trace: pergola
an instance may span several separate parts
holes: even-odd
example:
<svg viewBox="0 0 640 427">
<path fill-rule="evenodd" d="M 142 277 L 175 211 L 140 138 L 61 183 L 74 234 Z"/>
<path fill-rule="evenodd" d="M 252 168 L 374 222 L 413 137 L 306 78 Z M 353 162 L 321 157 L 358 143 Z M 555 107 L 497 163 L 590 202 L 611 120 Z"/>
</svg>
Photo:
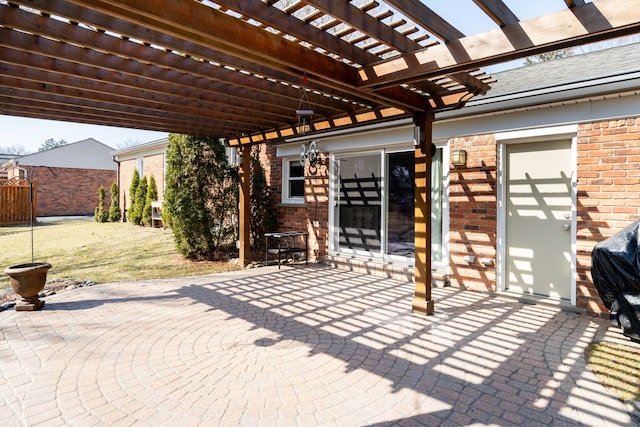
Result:
<svg viewBox="0 0 640 427">
<path fill-rule="evenodd" d="M 416 288 L 413 311 L 432 314 L 430 234 L 430 205 L 431 126 L 436 112 L 459 108 L 474 95 L 487 93 L 492 79 L 480 71 L 481 67 L 554 50 L 640 32 L 640 0 L 565 0 L 561 10 L 522 22 L 503 0 L 470 0 L 461 14 L 486 14 L 495 24 L 495 29 L 475 35 L 465 35 L 419 0 L 248 0 L 244 1 L 208 0 L 0 0 L 0 114 L 220 137 L 242 152 L 240 213 L 241 263 L 249 261 L 248 150 L 252 144 L 278 142 L 293 137 L 412 116 L 420 134 L 415 149 L 416 173 L 415 229 L 416 233 Z M 302 126 L 296 110 L 302 110 L 309 122 Z"/>
</svg>

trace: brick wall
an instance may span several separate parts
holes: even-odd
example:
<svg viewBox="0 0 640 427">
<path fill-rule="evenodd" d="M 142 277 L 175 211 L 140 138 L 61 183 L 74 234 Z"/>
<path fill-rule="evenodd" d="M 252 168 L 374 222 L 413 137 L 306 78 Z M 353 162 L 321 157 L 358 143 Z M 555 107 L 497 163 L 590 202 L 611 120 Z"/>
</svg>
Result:
<svg viewBox="0 0 640 427">
<path fill-rule="evenodd" d="M 309 232 L 309 260 L 316 260 L 328 253 L 328 228 L 329 222 L 328 213 L 329 209 L 328 200 L 329 194 L 328 155 L 321 154 L 322 163 L 310 168 L 308 162 L 305 167 L 305 203 L 301 205 L 288 205 L 280 203 L 282 199 L 282 159 L 276 156 L 276 146 L 269 146 L 260 150 L 264 165 L 270 165 L 266 172 L 275 202 L 277 206 L 278 230 L 283 231 L 287 230 L 304 231 Z"/>
<path fill-rule="evenodd" d="M 596 243 L 620 231 L 633 222 L 640 219 L 640 118 L 581 124 L 577 136 L 578 168 L 577 183 L 577 266 L 576 305 L 594 314 L 607 313 L 598 295 L 591 277 L 591 252 Z M 451 284 L 475 290 L 496 290 L 496 274 L 494 266 L 483 266 L 478 263 L 479 257 L 495 259 L 496 253 L 497 205 L 496 182 L 496 145 L 492 134 L 451 139 L 451 149 L 464 148 L 468 153 L 467 168 L 450 168 L 450 231 L 449 235 Z M 476 262 L 469 264 L 462 259 L 467 255 L 476 256 Z"/>
<path fill-rule="evenodd" d="M 123 219 L 127 218 L 126 217 L 125 213 L 128 208 L 130 204 L 129 195 L 129 186 L 130 188 L 133 172 L 136 168 L 136 159 L 131 160 L 121 161 L 119 168 L 119 187 L 120 199 L 119 201 L 120 207 L 123 213 Z"/>
<path fill-rule="evenodd" d="M 110 202 L 110 186 L 116 179 L 116 170 L 102 170 L 67 168 L 52 168 L 53 172 L 45 168 L 39 168 L 34 179 L 38 183 L 37 190 L 37 216 L 46 216 L 87 215 L 92 215 L 99 200 L 99 186 L 104 186 L 106 195 L 105 206 L 108 210 Z M 32 169 L 28 166 L 24 166 L 28 171 L 30 177 Z"/>
<path fill-rule="evenodd" d="M 577 268 L 576 305 L 594 314 L 606 313 L 591 278 L 591 252 L 596 243 L 618 232 L 640 218 L 640 117 L 630 119 L 580 124 L 577 137 Z M 450 215 L 449 248 L 452 285 L 480 291 L 496 290 L 497 174 L 497 147 L 494 135 L 478 135 L 450 139 L 450 149 L 463 148 L 468 152 L 467 167 L 450 169 L 449 195 Z M 311 258 L 328 252 L 328 170 L 325 164 L 312 171 L 307 165 L 305 169 L 305 204 L 293 206 L 278 204 L 278 226 L 280 230 L 309 230 L 312 250 Z M 281 200 L 282 161 L 275 156 L 275 146 L 264 149 L 265 159 L 271 160 L 271 168 L 268 175 L 276 202 Z M 488 266 L 478 263 L 480 258 L 491 258 L 495 263 Z M 466 255 L 475 256 L 475 263 L 468 263 L 463 260 Z"/>
<path fill-rule="evenodd" d="M 163 200 L 164 192 L 165 159 L 162 153 L 143 157 L 143 162 L 144 176 L 148 178 L 153 175 L 155 180 L 158 191 L 158 200 Z M 137 159 L 124 160 L 120 162 L 119 173 L 119 180 L 120 186 L 119 190 L 120 196 L 120 207 L 124 213 L 130 204 L 129 195 L 129 190 L 134 171 L 137 167 Z"/>
<path fill-rule="evenodd" d="M 496 171 L 497 153 L 495 138 L 491 135 L 480 135 L 471 137 L 453 138 L 450 142 L 451 150 L 459 148 L 467 150 L 467 162 L 466 167 L 451 168 L 449 172 L 449 190 L 450 222 L 449 241 L 451 274 L 450 279 L 452 285 L 480 291 L 496 290 L 496 273 L 495 269 L 496 251 L 497 210 L 497 175 Z M 479 263 L 479 258 L 491 258 L 495 264 L 487 266 Z M 463 261 L 466 255 L 475 256 L 475 262 L 471 263 Z"/>
<path fill-rule="evenodd" d="M 640 117 L 630 119 L 599 122 L 579 125 L 577 148 L 578 155 L 577 195 L 577 306 L 586 308 L 593 313 L 607 312 L 599 298 L 591 277 L 591 252 L 596 243 L 620 231 L 633 222 L 640 219 Z"/>
</svg>

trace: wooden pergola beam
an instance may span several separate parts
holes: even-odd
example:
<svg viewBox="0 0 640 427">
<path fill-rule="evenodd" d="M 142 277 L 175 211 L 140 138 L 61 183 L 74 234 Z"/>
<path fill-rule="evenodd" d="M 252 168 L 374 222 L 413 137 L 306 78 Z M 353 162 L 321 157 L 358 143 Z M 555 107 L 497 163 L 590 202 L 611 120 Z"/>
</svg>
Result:
<svg viewBox="0 0 640 427">
<path fill-rule="evenodd" d="M 190 134 L 194 129 L 198 128 L 206 134 L 215 134 L 226 131 L 224 125 L 220 122 L 205 123 L 157 121 L 145 119 L 133 118 L 115 111 L 108 114 L 79 107 L 66 107 L 62 105 L 2 96 L 0 100 L 0 110 L 2 114 L 43 119 L 111 126 L 167 132 Z"/>
<path fill-rule="evenodd" d="M 158 0 L 150 0 L 143 2 L 135 0 L 123 0 L 116 3 L 105 0 L 69 0 L 73 3 L 94 9 L 111 16 L 145 25 L 154 30 L 198 44 L 202 44 L 240 58 L 279 70 L 299 75 L 301 80 L 305 73 L 311 78 L 319 80 L 322 84 L 342 91 L 348 94 L 360 95 L 376 104 L 384 104 L 411 111 L 423 111 L 429 108 L 425 100 L 408 90 L 398 87 L 382 96 L 378 94 L 358 90 L 358 76 L 355 68 L 253 25 L 248 24 L 217 10 L 193 1 L 169 2 Z"/>
<path fill-rule="evenodd" d="M 23 81 L 26 88 L 31 87 L 29 82 L 38 83 L 41 92 L 51 92 L 50 86 L 57 86 L 75 89 L 74 93 L 80 98 L 100 99 L 104 96 L 121 96 L 123 104 L 136 106 L 150 110 L 167 111 L 211 118 L 211 112 L 229 113 L 235 107 L 246 109 L 238 113 L 242 116 L 252 112 L 255 107 L 236 102 L 234 98 L 222 96 L 215 93 L 209 95 L 206 91 L 199 93 L 198 97 L 186 98 L 181 96 L 180 85 L 154 80 L 149 80 L 141 76 L 134 76 L 122 73 L 116 75 L 111 83 L 99 79 L 105 71 L 96 68 L 31 53 L 25 56 L 16 50 L 0 47 L 0 75 L 19 79 L 14 87 L 21 87 Z M 281 123 L 283 118 L 275 115 L 270 118 Z"/>
<path fill-rule="evenodd" d="M 501 27 L 509 26 L 518 24 L 519 20 L 517 17 L 502 0 L 473 0 L 476 5 L 488 16 Z"/>
<path fill-rule="evenodd" d="M 140 44 L 119 39 L 111 36 L 97 37 L 95 32 L 84 28 L 43 17 L 39 17 L 19 9 L 11 8 L 0 16 L 0 24 L 36 35 L 51 37 L 64 42 L 78 44 L 92 50 L 91 65 L 102 68 L 113 69 L 116 59 L 104 53 L 117 54 L 120 70 L 130 71 L 151 66 L 152 70 L 145 70 L 144 77 L 157 76 L 160 80 L 168 69 L 180 73 L 183 79 L 189 78 L 188 86 L 194 86 L 193 80 L 201 79 L 201 89 L 224 94 L 226 98 L 230 83 L 240 92 L 244 91 L 249 93 L 240 93 L 234 97 L 248 103 L 249 98 L 255 102 L 261 102 L 265 105 L 255 110 L 261 111 L 287 106 L 287 113 L 282 112 L 283 116 L 291 117 L 292 104 L 300 99 L 300 91 L 265 79 L 261 79 L 213 65 L 207 62 L 199 61 Z M 319 114 L 329 116 L 345 110 L 357 109 L 344 102 L 313 93 L 309 93 L 309 100 Z M 76 53 L 67 50 L 76 51 L 81 48 L 69 47 L 59 55 L 70 61 Z M 49 52 L 49 56 L 61 50 L 61 46 Z M 121 57 L 127 57 L 129 61 Z"/>
<path fill-rule="evenodd" d="M 150 29 L 150 28 L 74 4 L 61 0 L 53 2 L 49 0 L 13 0 L 12 3 L 34 8 L 50 14 L 85 23 L 89 23 L 99 29 L 108 29 L 114 33 L 142 41 L 146 44 L 167 47 L 183 53 L 192 57 L 198 57 L 217 62 L 223 65 L 232 65 L 238 69 L 278 81 L 299 82 L 300 78 L 299 74 L 288 73 L 246 60 L 212 49 L 208 46 L 201 45 Z M 355 102 L 367 104 L 369 101 L 352 93 L 348 94 L 330 87 L 321 85 L 314 81 L 307 81 L 307 87 L 313 91 L 319 91 L 327 95 L 342 98 L 349 97 Z M 233 82 L 225 76 L 214 75 L 216 79 L 227 82 Z M 311 103 L 315 102 L 312 94 L 310 94 Z M 299 91 L 292 97 L 299 98 Z"/>
<path fill-rule="evenodd" d="M 177 116 L 172 118 L 169 114 L 158 114 L 152 117 L 143 110 L 134 111 L 135 107 L 129 107 L 91 100 L 79 99 L 51 94 L 37 93 L 21 89 L 14 89 L 10 87 L 0 86 L 0 97 L 16 104 L 20 103 L 54 111 L 62 110 L 79 114 L 98 117 L 107 116 L 124 118 L 133 123 L 148 124 L 149 126 L 168 125 L 183 127 L 187 124 L 191 127 L 200 127 L 204 129 L 214 128 L 211 118 L 186 116 Z M 215 128 L 220 129 L 226 121 L 222 120 L 216 123 Z M 227 121 L 231 123 L 236 123 L 232 120 Z"/>
<path fill-rule="evenodd" d="M 114 112 L 130 116 L 131 118 L 138 117 L 141 122 L 155 120 L 170 123 L 178 123 L 187 121 L 207 123 L 215 117 L 222 121 L 245 123 L 247 127 L 251 127 L 256 130 L 273 125 L 273 122 L 262 122 L 243 115 L 243 111 L 230 109 L 226 112 L 218 111 L 207 113 L 203 111 L 198 114 L 186 114 L 167 108 L 154 108 L 153 102 L 143 107 L 143 102 L 133 102 L 129 99 L 113 95 L 102 94 L 100 95 L 76 89 L 67 88 L 47 83 L 28 81 L 13 77 L 0 76 L 0 96 L 19 98 L 29 100 L 56 103 L 66 108 L 77 107 L 100 111 L 102 115 Z"/>
<path fill-rule="evenodd" d="M 474 67 L 492 65 L 507 61 L 554 50 L 640 32 L 640 0 L 629 0 L 622 2 L 615 0 L 596 0 L 591 3 L 560 11 L 472 36 L 465 37 L 448 43 L 434 46 L 396 58 L 363 67 L 359 72 L 362 88 L 373 89 L 401 84 L 442 74 L 466 70 Z"/>
<path fill-rule="evenodd" d="M 567 7 L 572 8 L 578 6 L 582 6 L 585 4 L 585 0 L 564 0 Z"/>
<path fill-rule="evenodd" d="M 387 2 L 395 7 L 408 17 L 418 24 L 423 25 L 433 34 L 442 40 L 447 41 L 454 40 L 463 37 L 465 35 L 445 20 L 419 0 L 387 0 Z"/>
</svg>

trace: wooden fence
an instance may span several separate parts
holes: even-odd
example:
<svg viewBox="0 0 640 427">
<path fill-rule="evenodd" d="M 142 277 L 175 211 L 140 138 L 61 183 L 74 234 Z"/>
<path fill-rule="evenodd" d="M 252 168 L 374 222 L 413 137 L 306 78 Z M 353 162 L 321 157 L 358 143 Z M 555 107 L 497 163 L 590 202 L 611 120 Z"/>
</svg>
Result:
<svg viewBox="0 0 640 427">
<path fill-rule="evenodd" d="M 37 197 L 36 184 L 34 181 L 32 190 L 31 190 L 29 181 L 24 179 L 11 179 L 10 181 L 0 182 L 0 225 L 30 223 L 31 220 L 36 221 L 37 213 Z M 30 202 L 30 193 L 33 192 L 33 203 Z M 30 210 L 32 215 L 30 218 Z"/>
</svg>

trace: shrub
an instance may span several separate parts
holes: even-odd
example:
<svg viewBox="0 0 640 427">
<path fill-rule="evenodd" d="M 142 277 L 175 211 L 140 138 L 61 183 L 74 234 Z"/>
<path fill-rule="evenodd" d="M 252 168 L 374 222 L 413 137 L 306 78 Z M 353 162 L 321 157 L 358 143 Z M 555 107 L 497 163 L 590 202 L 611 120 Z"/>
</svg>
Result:
<svg viewBox="0 0 640 427">
<path fill-rule="evenodd" d="M 127 214 L 127 218 L 129 222 L 134 222 L 132 219 L 135 214 L 135 204 L 136 196 L 135 198 L 136 193 L 140 180 L 138 169 L 134 169 L 132 178 L 131 183 L 129 189 L 129 204 L 126 210 Z"/>
<path fill-rule="evenodd" d="M 270 231 L 274 231 L 276 227 L 276 221 L 275 208 L 271 194 L 271 190 L 267 183 L 265 171 L 260 161 L 258 152 L 254 151 L 251 156 L 251 177 L 250 200 L 250 226 L 252 243 L 254 248 L 259 248 L 263 247 L 264 241 L 264 233 Z"/>
<path fill-rule="evenodd" d="M 99 202 L 97 206 L 94 211 L 94 218 L 96 222 L 103 223 L 108 221 L 108 213 L 105 209 L 105 201 L 106 193 L 104 187 L 101 185 L 99 189 Z"/>
<path fill-rule="evenodd" d="M 146 226 L 152 226 L 152 202 L 157 201 L 158 199 L 158 195 L 156 183 L 155 179 L 152 174 L 149 179 L 149 183 L 146 194 L 146 198 L 142 214 L 142 224 Z"/>
<path fill-rule="evenodd" d="M 167 153 L 167 171 L 165 179 L 166 184 L 163 211 L 163 223 L 173 229 L 177 250 L 188 258 L 201 259 L 210 259 L 222 244 L 232 243 L 236 224 L 234 220 L 237 216 L 237 170 L 228 164 L 225 147 L 218 138 L 170 134 Z"/>
<path fill-rule="evenodd" d="M 138 225 L 142 225 L 143 212 L 145 204 L 147 192 L 147 180 L 146 176 L 140 180 L 135 193 L 135 201 L 130 220 L 133 224 Z"/>
<path fill-rule="evenodd" d="M 121 210 L 119 206 L 119 191 L 118 186 L 114 181 L 110 187 L 111 201 L 108 213 L 108 221 L 112 222 L 116 222 L 120 221 L 122 214 Z"/>
</svg>

